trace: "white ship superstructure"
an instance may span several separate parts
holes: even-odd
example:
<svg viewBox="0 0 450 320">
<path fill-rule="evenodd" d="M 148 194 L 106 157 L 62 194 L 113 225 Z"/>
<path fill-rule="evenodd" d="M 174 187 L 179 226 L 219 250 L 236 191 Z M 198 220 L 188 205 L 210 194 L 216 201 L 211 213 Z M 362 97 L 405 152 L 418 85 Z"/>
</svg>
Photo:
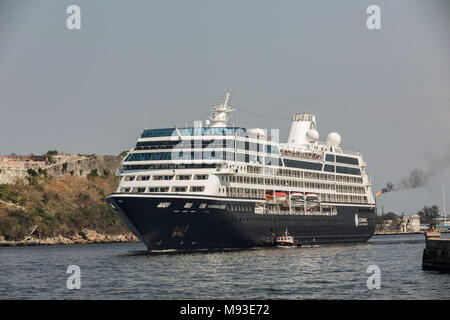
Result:
<svg viewBox="0 0 450 320">
<path fill-rule="evenodd" d="M 356 227 L 368 226 L 368 219 L 361 216 L 374 213 L 374 200 L 371 188 L 371 179 L 361 153 L 342 151 L 340 134 L 333 132 L 328 135 L 326 141 L 320 141 L 315 115 L 305 113 L 294 114 L 287 142 L 281 144 L 273 136 L 279 135 L 275 130 L 249 129 L 228 126 L 229 113 L 234 111 L 230 105 L 231 95 L 228 91 L 226 95 L 212 110 L 212 117 L 204 123 L 196 122 L 194 127 L 154 129 L 145 129 L 134 147 L 123 160 L 123 170 L 117 173 L 121 178 L 115 197 L 122 197 L 116 205 L 131 197 L 159 199 L 155 204 L 156 208 L 164 208 L 172 213 L 196 213 L 219 208 L 219 212 L 244 213 L 258 221 L 274 219 L 280 221 L 280 217 L 309 216 L 330 217 L 324 220 L 330 222 L 341 220 L 329 218 L 338 215 L 339 210 L 351 208 Z M 190 199 L 200 201 L 197 208 Z M 315 221 L 308 218 L 307 224 Z"/>
<path fill-rule="evenodd" d="M 231 109 L 228 105 L 231 96 L 228 92 L 223 102 L 213 109 L 212 125 L 208 127 L 175 128 L 145 130 L 135 146 L 123 160 L 124 171 L 120 173 L 121 181 L 117 191 L 121 193 L 152 193 L 202 195 L 221 197 L 251 199 L 257 204 L 256 213 L 323 214 L 336 214 L 335 206 L 341 204 L 374 205 L 370 177 L 366 170 L 366 164 L 361 153 L 345 152 L 340 148 L 340 136 L 336 133 L 329 134 L 326 142 L 319 142 L 315 116 L 307 113 L 298 113 L 294 115 L 287 143 L 278 143 L 266 134 L 267 130 L 257 129 L 248 129 L 226 126 L 227 116 Z"/>
</svg>

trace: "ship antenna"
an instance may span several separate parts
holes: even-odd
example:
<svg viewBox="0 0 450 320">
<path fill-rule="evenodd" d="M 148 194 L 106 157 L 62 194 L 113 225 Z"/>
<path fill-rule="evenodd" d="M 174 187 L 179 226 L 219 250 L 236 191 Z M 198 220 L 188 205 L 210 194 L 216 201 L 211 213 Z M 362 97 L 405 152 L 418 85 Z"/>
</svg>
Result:
<svg viewBox="0 0 450 320">
<path fill-rule="evenodd" d="M 144 128 L 147 128 L 148 121 L 147 120 L 147 115 L 148 111 L 147 108 L 147 96 L 145 96 L 145 121 Z"/>
<path fill-rule="evenodd" d="M 235 109 L 231 108 L 230 104 L 231 98 L 231 90 L 227 91 L 224 98 L 220 100 L 220 103 L 214 106 L 212 110 L 212 115 L 210 119 L 212 123 L 211 127 L 226 127 L 229 117 L 229 113 L 235 111 Z"/>
<path fill-rule="evenodd" d="M 445 185 L 442 186 L 443 198 L 443 202 L 444 218 L 444 225 L 447 225 L 446 214 L 447 216 L 446 209 L 445 194 Z"/>
</svg>

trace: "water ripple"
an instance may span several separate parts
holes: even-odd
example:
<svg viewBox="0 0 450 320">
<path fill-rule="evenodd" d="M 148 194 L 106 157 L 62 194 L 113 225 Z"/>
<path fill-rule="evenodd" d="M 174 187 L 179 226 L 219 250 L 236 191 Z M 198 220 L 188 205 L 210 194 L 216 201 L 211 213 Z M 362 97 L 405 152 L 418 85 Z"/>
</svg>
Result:
<svg viewBox="0 0 450 320">
<path fill-rule="evenodd" d="M 147 254 L 142 244 L 104 244 L 40 247 L 0 248 L 0 298 L 7 299 L 446 299 L 450 298 L 450 275 L 423 271 L 421 267 L 421 259 L 425 243 L 422 235 L 373 237 L 368 243 L 356 245 L 315 246 L 290 249 L 259 249 L 185 253 L 173 252 Z M 65 286 L 68 275 L 65 271 L 69 265 L 78 265 L 81 269 L 81 290 L 70 290 Z M 371 290 L 367 289 L 367 267 L 372 264 L 379 266 L 381 271 L 381 290 Z"/>
</svg>

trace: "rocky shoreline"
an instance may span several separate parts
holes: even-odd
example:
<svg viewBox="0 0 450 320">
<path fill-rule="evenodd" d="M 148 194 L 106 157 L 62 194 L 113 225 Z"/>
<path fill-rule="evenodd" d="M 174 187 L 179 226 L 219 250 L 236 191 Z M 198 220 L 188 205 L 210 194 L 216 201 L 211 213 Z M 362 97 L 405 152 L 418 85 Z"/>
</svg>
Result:
<svg viewBox="0 0 450 320">
<path fill-rule="evenodd" d="M 66 237 L 61 236 L 49 237 L 41 239 L 31 237 L 29 240 L 13 241 L 6 240 L 0 237 L 0 247 L 27 246 L 63 245 L 84 244 L 103 243 L 135 243 L 139 241 L 135 235 L 131 233 L 112 235 L 99 234 L 94 230 L 84 229 L 74 236 Z"/>
</svg>

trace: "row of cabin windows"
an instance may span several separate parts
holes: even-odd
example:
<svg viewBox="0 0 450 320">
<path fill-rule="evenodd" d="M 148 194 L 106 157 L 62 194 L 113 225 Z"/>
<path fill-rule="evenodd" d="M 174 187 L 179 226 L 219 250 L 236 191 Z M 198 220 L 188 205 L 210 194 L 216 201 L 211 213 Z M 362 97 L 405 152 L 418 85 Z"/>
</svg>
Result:
<svg viewBox="0 0 450 320">
<path fill-rule="evenodd" d="M 322 163 L 312 162 L 296 160 L 288 159 L 284 159 L 284 163 L 286 167 L 289 167 L 298 168 L 311 170 L 322 171 Z"/>
<path fill-rule="evenodd" d="M 242 188 L 232 187 L 226 187 L 226 194 L 228 197 L 243 198 L 252 198 L 265 199 L 265 190 L 263 189 Z M 319 201 L 331 202 L 354 203 L 368 203 L 367 196 L 351 195 L 332 194 L 321 193 L 319 196 Z"/>
<path fill-rule="evenodd" d="M 243 204 L 228 204 L 227 207 L 227 211 L 236 212 L 253 212 L 253 208 L 251 205 Z"/>
<path fill-rule="evenodd" d="M 227 197 L 248 198 L 253 198 L 264 199 L 265 195 L 265 190 L 261 189 L 244 188 L 230 187 L 226 187 L 226 193 Z"/>
<path fill-rule="evenodd" d="M 353 203 L 364 204 L 368 203 L 367 197 L 366 196 L 348 195 L 343 195 L 337 194 L 339 195 L 331 194 L 321 194 L 321 201 L 331 202 L 348 203 Z"/>
<path fill-rule="evenodd" d="M 261 178 L 245 176 L 232 176 L 230 177 L 222 177 L 222 181 L 226 182 L 237 183 L 254 184 L 272 186 L 285 186 L 303 188 L 303 187 L 308 188 L 322 189 L 329 190 L 334 190 L 334 184 L 328 184 L 316 182 L 307 182 L 296 180 L 286 180 L 270 178 Z"/>
<path fill-rule="evenodd" d="M 161 181 L 162 180 L 172 180 L 176 176 L 176 180 L 191 180 L 192 175 L 175 175 L 177 176 L 171 175 L 153 175 L 153 180 Z M 150 175 L 140 176 L 136 176 L 128 175 L 124 177 L 124 181 L 135 181 L 133 180 L 140 181 L 146 181 L 150 180 L 151 176 Z M 207 180 L 209 175 L 205 174 L 201 175 L 194 175 L 194 180 Z"/>
<path fill-rule="evenodd" d="M 143 131 L 140 138 L 154 137 L 171 136 L 178 137 L 178 132 L 183 136 L 203 136 L 208 135 L 241 136 L 245 136 L 245 129 L 236 127 L 189 127 L 187 128 L 182 128 L 174 129 L 176 128 L 153 129 L 147 129 Z"/>
<path fill-rule="evenodd" d="M 326 154 L 325 159 L 326 161 L 331 162 L 335 162 L 353 165 L 359 165 L 359 161 L 358 158 L 344 156 L 331 154 Z"/>
<path fill-rule="evenodd" d="M 353 183 L 362 183 L 362 178 L 360 177 L 339 175 L 322 173 L 297 170 L 285 169 L 276 169 L 268 167 L 251 166 L 247 166 L 247 172 L 253 174 L 260 174 L 281 176 L 298 178 L 302 178 L 316 180 L 341 181 Z"/>
<path fill-rule="evenodd" d="M 132 153 L 127 156 L 124 161 L 126 162 L 139 161 L 158 161 L 181 160 L 229 160 L 233 161 L 234 156 L 234 152 L 229 152 L 217 151 L 213 150 L 211 151 L 184 151 L 162 152 L 140 153 Z"/>
<path fill-rule="evenodd" d="M 234 159 L 235 153 L 233 152 L 211 151 L 209 152 L 167 152 L 145 153 L 133 153 L 128 155 L 125 161 L 155 161 L 178 160 L 223 160 L 234 161 L 280 167 L 284 166 L 282 158 L 268 157 L 263 157 L 256 155 L 236 153 L 236 159 Z M 284 159 L 285 167 L 288 167 L 318 171 L 322 171 L 322 167 L 325 172 L 333 172 L 352 175 L 356 175 L 360 176 L 361 172 L 360 168 L 347 167 L 337 166 L 326 164 L 324 166 L 320 163 L 293 160 L 289 159 Z M 155 165 L 124 165 L 124 170 L 131 170 L 151 168 L 158 168 L 163 169 L 167 167 L 168 169 L 173 168 L 178 168 L 178 164 L 171 167 L 166 164 L 165 166 L 159 167 Z M 211 167 L 215 167 L 214 163 Z"/>
<path fill-rule="evenodd" d="M 335 190 L 335 185 L 331 184 L 316 182 L 305 181 L 291 180 L 285 180 L 270 178 L 261 178 L 246 176 L 232 176 L 230 177 L 223 177 L 220 179 L 224 182 L 239 183 L 252 184 L 272 186 L 284 186 L 302 188 L 318 189 L 329 190 Z M 356 186 L 340 185 L 336 185 L 336 191 L 340 192 L 351 193 L 364 194 L 365 192 L 364 187 Z"/>
<path fill-rule="evenodd" d="M 217 148 L 227 148 L 234 149 L 234 140 L 184 140 L 170 141 L 164 140 L 166 141 L 151 141 L 137 142 L 135 149 L 138 150 L 146 150 L 169 149 L 181 149 L 179 148 L 188 149 L 194 149 Z"/>
<path fill-rule="evenodd" d="M 132 188 L 126 187 L 121 189 L 121 192 L 131 192 L 140 193 L 148 192 L 152 193 L 159 192 L 169 192 L 170 187 L 136 187 Z M 175 186 L 171 187 L 171 192 L 187 192 L 188 188 L 189 187 L 183 186 Z M 191 186 L 189 189 L 190 192 L 203 192 L 205 188 L 204 186 Z"/>
<path fill-rule="evenodd" d="M 171 202 L 161 202 L 156 206 L 159 208 L 168 208 L 171 204 Z M 193 203 L 189 202 L 186 202 L 183 207 L 185 209 L 191 209 L 193 207 Z M 201 203 L 198 208 L 201 209 L 206 209 L 207 207 L 207 203 Z"/>
<path fill-rule="evenodd" d="M 169 170 L 176 169 L 209 169 L 218 167 L 218 164 L 214 163 L 213 164 L 195 163 L 184 163 L 180 164 L 168 163 L 160 163 L 158 164 L 133 165 L 124 165 L 123 167 L 125 171 L 134 170 L 164 170 L 171 169 Z"/>
<path fill-rule="evenodd" d="M 179 149 L 181 148 L 188 149 L 222 148 L 235 149 L 235 139 L 213 139 L 211 140 L 180 140 L 144 141 L 137 142 L 135 149 L 138 150 L 147 150 L 170 149 Z M 246 141 L 236 140 L 236 149 L 271 154 L 279 154 L 279 148 L 275 145 L 256 143 Z"/>
<path fill-rule="evenodd" d="M 284 159 L 284 163 L 286 167 L 290 167 L 318 171 L 322 171 L 322 165 L 321 163 L 303 161 L 287 159 Z M 354 175 L 361 175 L 361 171 L 360 168 L 346 167 L 334 165 L 324 164 L 323 171 L 340 173 Z"/>
<path fill-rule="evenodd" d="M 336 166 L 336 173 L 348 174 L 353 175 L 361 175 L 361 170 L 359 168 L 345 167 L 340 166 Z"/>
<path fill-rule="evenodd" d="M 336 190 L 337 192 L 348 193 L 365 194 L 365 188 L 363 187 L 354 186 L 342 185 L 336 185 Z"/>
<path fill-rule="evenodd" d="M 253 174 L 260 174 L 280 176 L 290 177 L 297 178 L 301 178 L 317 180 L 321 179 L 322 180 L 335 181 L 335 175 L 331 174 L 311 172 L 298 170 L 286 169 L 278 169 L 268 167 L 248 166 L 247 168 L 247 172 Z"/>
<path fill-rule="evenodd" d="M 210 150 L 208 151 L 183 151 L 163 152 L 141 153 L 132 153 L 127 156 L 124 161 L 126 162 L 143 161 L 157 161 L 180 160 L 223 160 L 262 164 L 273 166 L 283 166 L 281 158 L 265 156 L 266 157 L 251 154 L 237 153 L 218 150 Z"/>
<path fill-rule="evenodd" d="M 235 221 L 256 221 L 282 221 L 286 222 L 296 218 L 291 216 L 284 218 L 270 218 L 259 216 L 248 218 L 241 218 Z M 243 204 L 228 204 L 226 207 L 227 211 L 232 212 L 253 212 L 253 208 L 251 205 Z M 310 222 L 329 221 L 327 222 L 337 221 L 337 217 L 329 217 L 323 218 L 310 218 L 306 219 L 306 222 Z M 358 213 L 374 213 L 374 208 L 358 208 Z M 168 208 L 171 204 L 171 202 L 161 202 L 156 206 L 159 208 Z M 324 211 L 331 212 L 331 211 L 336 212 L 336 207 L 331 207 L 322 208 Z M 193 207 L 193 203 L 186 202 L 183 208 L 186 209 L 190 209 Z M 199 205 L 199 209 L 207 209 L 207 203 L 202 203 Z"/>
</svg>

